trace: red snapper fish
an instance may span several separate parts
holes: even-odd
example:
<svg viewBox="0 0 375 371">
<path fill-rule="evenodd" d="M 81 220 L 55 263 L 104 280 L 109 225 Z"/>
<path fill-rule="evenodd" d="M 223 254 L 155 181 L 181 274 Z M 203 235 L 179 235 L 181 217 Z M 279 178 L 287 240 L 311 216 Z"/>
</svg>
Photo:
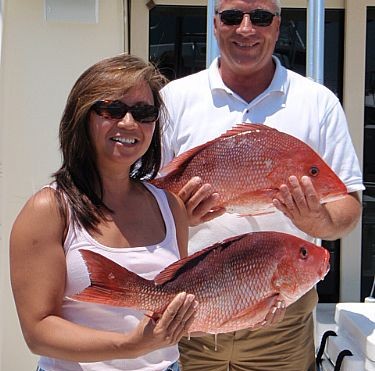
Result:
<svg viewBox="0 0 375 371">
<path fill-rule="evenodd" d="M 182 187 L 194 176 L 200 176 L 203 182 L 211 184 L 215 192 L 219 192 L 220 198 L 218 206 L 224 207 L 227 212 L 243 215 L 254 215 L 276 211 L 271 201 L 278 195 L 280 184 L 287 184 L 289 176 L 294 175 L 299 179 L 303 176 L 309 176 L 318 194 L 321 204 L 343 197 L 347 192 L 347 188 L 339 178 L 317 153 L 305 143 L 292 136 L 262 124 L 240 124 L 217 138 L 183 153 L 162 169 L 163 177 L 152 180 L 153 184 L 177 194 Z"/>
<path fill-rule="evenodd" d="M 144 279 L 105 257 L 92 251 L 80 250 L 89 272 L 91 285 L 71 298 L 76 300 L 122 307 L 127 307 L 152 312 L 152 318 L 159 318 L 173 298 L 180 292 L 193 293 L 199 304 L 196 317 L 189 332 L 201 331 L 214 334 L 234 331 L 245 328 L 250 328 L 263 321 L 276 299 L 285 301 L 287 306 L 294 302 L 310 289 L 327 274 L 329 267 L 329 252 L 325 249 L 292 235 L 278 232 L 254 232 L 233 237 L 197 252 L 170 265 L 157 275 L 154 280 Z"/>
</svg>

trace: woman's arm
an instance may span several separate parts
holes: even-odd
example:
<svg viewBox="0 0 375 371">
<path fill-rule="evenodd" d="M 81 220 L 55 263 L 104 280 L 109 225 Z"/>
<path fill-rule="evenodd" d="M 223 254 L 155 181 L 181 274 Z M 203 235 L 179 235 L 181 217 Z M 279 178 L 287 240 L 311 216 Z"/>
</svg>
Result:
<svg viewBox="0 0 375 371">
<path fill-rule="evenodd" d="M 97 330 L 76 324 L 61 317 L 61 308 L 65 289 L 66 265 L 63 244 L 65 223 L 61 215 L 52 189 L 43 189 L 30 199 L 19 214 L 13 226 L 10 241 L 10 266 L 12 287 L 20 322 L 25 339 L 31 351 L 37 354 L 74 361 L 89 362 L 119 358 L 133 358 L 178 342 L 186 328 L 192 323 L 194 297 L 185 293 L 178 294 L 161 317 L 156 323 L 146 317 L 133 332 L 124 334 Z"/>
</svg>

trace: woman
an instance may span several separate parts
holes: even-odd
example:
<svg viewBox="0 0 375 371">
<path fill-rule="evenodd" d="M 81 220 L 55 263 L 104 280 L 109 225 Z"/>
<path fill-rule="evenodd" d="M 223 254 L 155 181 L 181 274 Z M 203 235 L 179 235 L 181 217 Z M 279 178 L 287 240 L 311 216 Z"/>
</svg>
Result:
<svg viewBox="0 0 375 371">
<path fill-rule="evenodd" d="M 150 280 L 166 266 L 186 255 L 188 227 L 185 207 L 175 196 L 154 187 L 146 182 L 157 174 L 160 164 L 160 116 L 164 109 L 158 92 L 165 81 L 154 67 L 133 56 L 121 55 L 102 61 L 87 69 L 79 78 L 70 93 L 60 125 L 59 137 L 63 158 L 63 165 L 54 175 L 54 182 L 33 195 L 18 215 L 12 230 L 10 244 L 11 281 L 19 318 L 25 339 L 31 351 L 41 356 L 37 369 L 46 371 L 79 370 L 176 370 L 178 355 L 177 343 L 193 321 L 197 305 L 192 294 L 181 293 L 175 297 L 156 324 L 142 313 L 134 310 L 71 300 L 70 296 L 83 290 L 89 283 L 88 271 L 78 249 L 85 248 L 99 253 Z"/>
</svg>

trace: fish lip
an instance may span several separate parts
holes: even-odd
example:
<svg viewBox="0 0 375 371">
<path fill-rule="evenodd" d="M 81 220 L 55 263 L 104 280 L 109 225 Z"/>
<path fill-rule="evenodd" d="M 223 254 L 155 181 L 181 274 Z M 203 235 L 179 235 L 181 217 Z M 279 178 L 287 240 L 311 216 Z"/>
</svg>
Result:
<svg viewBox="0 0 375 371">
<path fill-rule="evenodd" d="M 330 255 L 326 249 L 326 253 L 324 257 L 324 260 L 322 264 L 321 268 L 319 272 L 320 280 L 323 280 L 328 273 L 330 269 L 330 265 L 329 261 L 330 259 Z"/>
<path fill-rule="evenodd" d="M 320 280 L 323 280 L 328 273 L 330 269 L 330 264 L 328 263 L 323 267 L 322 268 L 320 274 Z"/>
</svg>

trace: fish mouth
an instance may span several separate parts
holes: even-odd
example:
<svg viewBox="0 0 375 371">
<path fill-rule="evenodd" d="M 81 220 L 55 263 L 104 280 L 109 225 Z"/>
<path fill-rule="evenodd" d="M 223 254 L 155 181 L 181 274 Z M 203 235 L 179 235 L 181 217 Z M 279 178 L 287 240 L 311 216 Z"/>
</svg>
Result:
<svg viewBox="0 0 375 371">
<path fill-rule="evenodd" d="M 328 251 L 328 250 L 325 249 L 325 253 L 323 262 L 319 271 L 319 274 L 320 280 L 323 280 L 328 273 L 330 269 L 330 265 L 329 261 L 330 259 L 330 255 Z"/>
</svg>

